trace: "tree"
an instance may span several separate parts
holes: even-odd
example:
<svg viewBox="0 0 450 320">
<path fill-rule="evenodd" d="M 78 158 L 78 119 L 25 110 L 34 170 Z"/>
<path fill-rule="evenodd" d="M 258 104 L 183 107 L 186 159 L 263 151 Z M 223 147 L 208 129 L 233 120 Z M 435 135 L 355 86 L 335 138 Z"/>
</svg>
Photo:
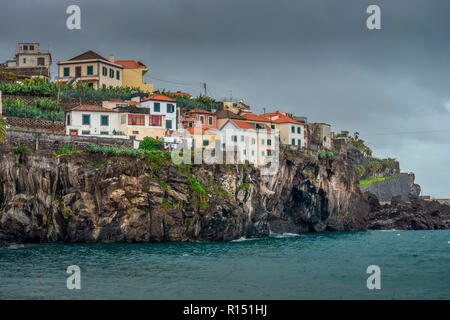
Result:
<svg viewBox="0 0 450 320">
<path fill-rule="evenodd" d="M 4 120 L 0 118 L 0 142 L 4 142 L 6 138 L 6 125 L 7 125 L 5 121 Z"/>
</svg>

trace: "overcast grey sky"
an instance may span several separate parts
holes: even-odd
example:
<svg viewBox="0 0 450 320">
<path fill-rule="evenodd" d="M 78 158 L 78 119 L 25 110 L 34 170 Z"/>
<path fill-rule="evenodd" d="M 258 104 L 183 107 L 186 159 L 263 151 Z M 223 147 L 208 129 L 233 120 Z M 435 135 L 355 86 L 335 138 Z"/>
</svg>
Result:
<svg viewBox="0 0 450 320">
<path fill-rule="evenodd" d="M 154 83 L 156 88 L 187 91 L 196 95 L 201 92 L 201 82 L 206 81 L 211 96 L 220 99 L 231 94 L 248 102 L 256 113 L 277 109 L 306 116 L 312 121 L 331 123 L 334 130 L 359 131 L 377 156 L 398 158 L 403 172 L 416 172 L 416 182 L 421 184 L 423 193 L 438 197 L 450 197 L 450 18 L 450 0 L 281 0 L 276 1 L 256 0 L 20 0 L 11 1 L 0 0 L 0 61 L 12 58 L 17 41 L 38 41 L 43 49 L 50 48 L 54 62 L 71 58 L 87 50 L 92 50 L 104 56 L 113 53 L 117 59 L 137 59 L 145 63 L 150 69 L 145 82 Z M 67 30 L 65 9 L 72 4 L 81 6 L 82 30 Z M 366 25 L 366 8 L 372 4 L 380 5 L 382 30 L 367 30 Z M 52 72 L 57 73 L 55 63 Z M 155 78 L 178 83 L 160 81 Z"/>
</svg>

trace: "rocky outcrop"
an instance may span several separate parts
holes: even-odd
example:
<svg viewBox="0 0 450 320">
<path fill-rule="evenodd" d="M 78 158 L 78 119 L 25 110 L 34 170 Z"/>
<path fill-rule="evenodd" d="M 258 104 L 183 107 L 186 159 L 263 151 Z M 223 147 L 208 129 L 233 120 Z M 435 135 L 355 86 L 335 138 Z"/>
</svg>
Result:
<svg viewBox="0 0 450 320">
<path fill-rule="evenodd" d="M 402 173 L 389 179 L 372 183 L 362 188 L 362 192 L 369 192 L 373 194 L 377 197 L 379 201 L 384 202 L 391 202 L 391 199 L 394 197 L 400 196 L 403 201 L 407 201 L 409 202 L 412 197 L 417 197 L 420 195 L 421 187 L 413 182 L 415 178 L 413 173 Z"/>
<path fill-rule="evenodd" d="M 368 206 L 359 190 L 353 171 L 342 159 L 327 159 L 319 162 L 316 158 L 300 152 L 288 151 L 282 153 L 279 169 L 274 176 L 262 176 L 260 170 L 248 165 L 173 165 L 168 159 L 162 165 L 127 157 L 110 157 L 88 154 L 76 154 L 59 158 L 48 152 L 25 152 L 21 154 L 2 151 L 0 157 L 0 242 L 47 242 L 54 241 L 77 242 L 119 242 L 174 241 L 228 241 L 242 237 L 266 237 L 272 232 L 313 232 L 329 230 L 361 230 L 367 227 Z"/>
<path fill-rule="evenodd" d="M 400 196 L 394 197 L 389 204 L 380 205 L 379 201 L 373 194 L 367 193 L 366 196 L 370 205 L 369 221 L 368 228 L 375 230 L 388 230 L 392 229 L 411 230 L 434 229 L 450 229 L 450 206 L 445 205 L 435 201 L 422 200 L 417 197 L 413 197 L 410 202 L 403 201 Z"/>
</svg>

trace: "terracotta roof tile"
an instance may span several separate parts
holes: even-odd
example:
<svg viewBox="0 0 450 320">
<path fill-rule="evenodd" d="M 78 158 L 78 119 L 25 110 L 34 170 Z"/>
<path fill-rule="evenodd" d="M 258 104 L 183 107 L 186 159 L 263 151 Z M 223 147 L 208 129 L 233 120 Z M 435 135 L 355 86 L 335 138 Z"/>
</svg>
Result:
<svg viewBox="0 0 450 320">
<path fill-rule="evenodd" d="M 157 101 L 164 101 L 175 102 L 177 101 L 166 96 L 159 94 L 155 94 L 143 100 L 146 101 L 152 100 Z"/>
<path fill-rule="evenodd" d="M 111 109 L 105 108 L 100 106 L 90 105 L 81 105 L 69 110 L 72 111 L 79 111 L 98 112 L 110 112 L 115 113 L 115 111 Z"/>
<path fill-rule="evenodd" d="M 144 64 L 139 61 L 131 60 L 116 60 L 115 63 L 121 65 L 123 68 L 128 69 L 147 68 Z"/>
</svg>

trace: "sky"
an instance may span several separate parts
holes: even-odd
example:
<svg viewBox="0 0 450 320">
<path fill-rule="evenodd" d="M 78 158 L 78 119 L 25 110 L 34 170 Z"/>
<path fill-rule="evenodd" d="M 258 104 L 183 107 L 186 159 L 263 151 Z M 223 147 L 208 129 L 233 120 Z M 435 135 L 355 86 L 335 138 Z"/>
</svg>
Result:
<svg viewBox="0 0 450 320">
<path fill-rule="evenodd" d="M 53 58 L 52 75 L 56 74 L 57 62 L 69 59 L 90 49 L 105 57 L 113 53 L 117 59 L 134 59 L 144 62 L 150 70 L 145 77 L 146 83 L 155 83 L 155 88 L 186 91 L 196 96 L 203 91 L 202 82 L 207 83 L 207 94 L 217 99 L 232 97 L 250 104 L 254 113 L 277 110 L 308 117 L 309 122 L 328 122 L 336 133 L 342 130 L 357 131 L 378 157 L 392 157 L 400 161 L 402 172 L 414 172 L 423 194 L 438 198 L 450 198 L 450 18 L 450 0 L 276 0 L 57 0 L 0 0 L 0 62 L 13 58 L 17 42 L 39 42 L 42 50 L 50 50 Z M 368 5 L 378 5 L 381 9 L 381 30 L 369 30 L 366 25 Z M 66 8 L 77 4 L 81 10 L 81 30 L 68 30 Z"/>
</svg>

